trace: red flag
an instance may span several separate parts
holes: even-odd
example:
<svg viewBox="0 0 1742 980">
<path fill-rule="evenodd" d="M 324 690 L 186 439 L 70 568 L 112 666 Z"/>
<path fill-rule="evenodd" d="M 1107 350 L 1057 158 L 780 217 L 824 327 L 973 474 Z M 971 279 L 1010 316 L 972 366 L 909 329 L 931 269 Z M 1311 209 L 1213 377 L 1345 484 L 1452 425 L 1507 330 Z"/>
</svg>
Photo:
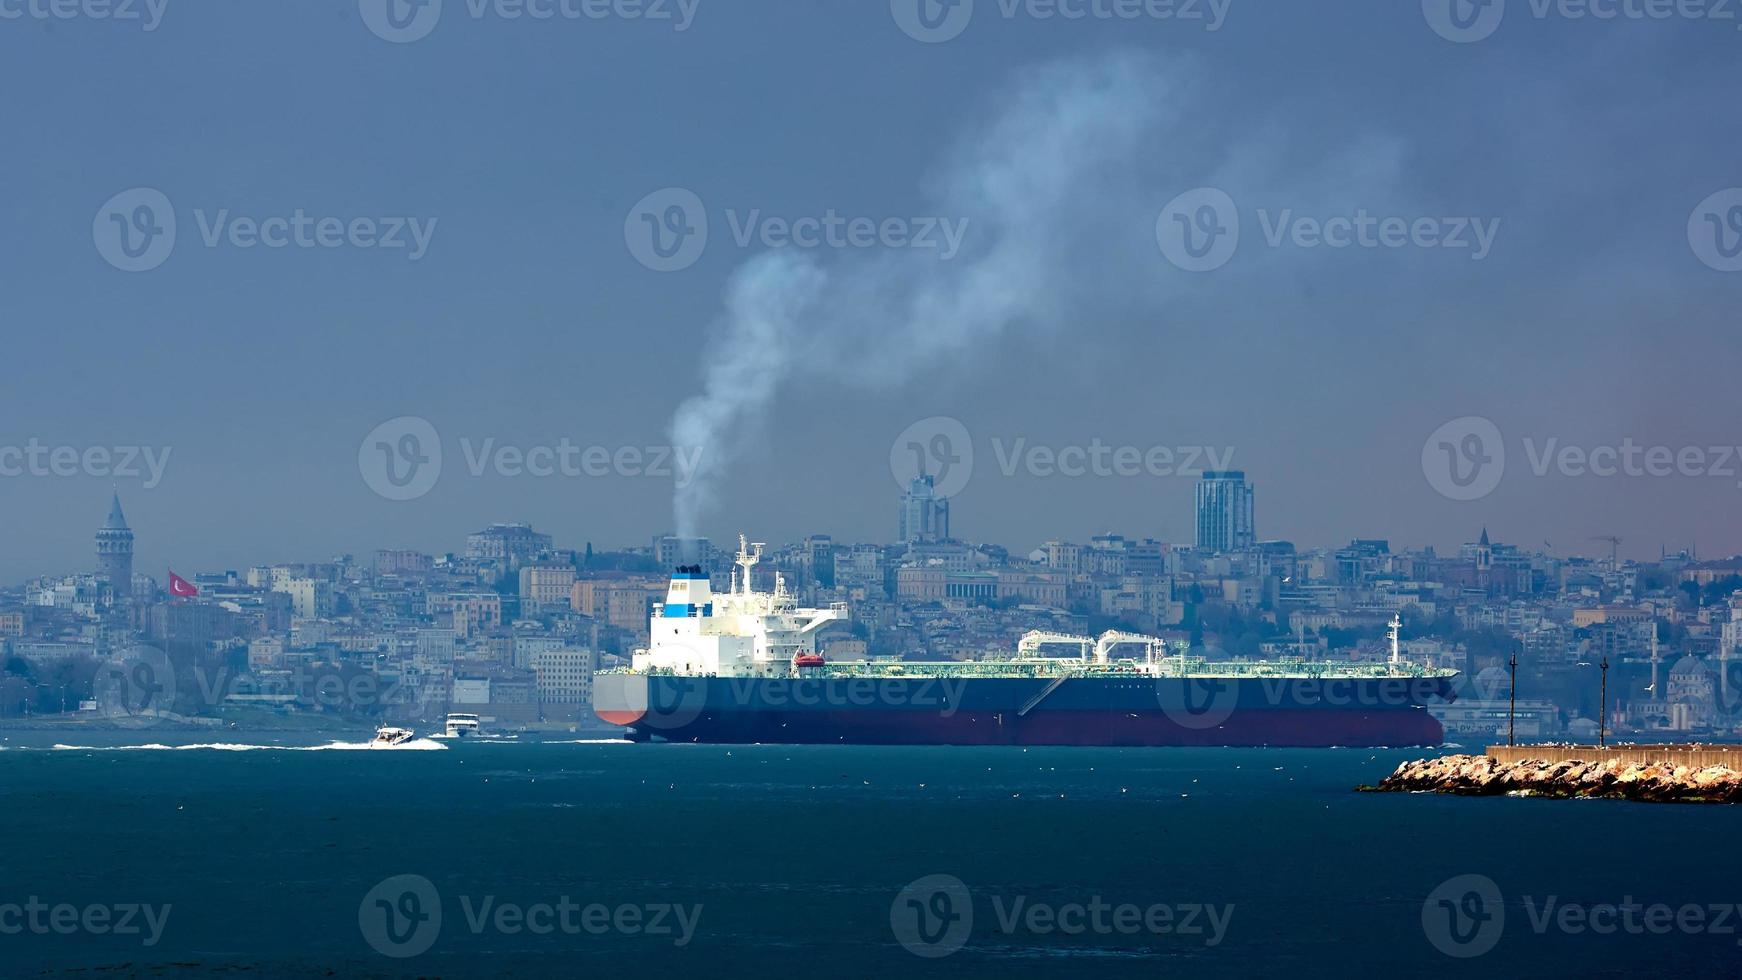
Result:
<svg viewBox="0 0 1742 980">
<path fill-rule="evenodd" d="M 169 574 L 171 594 L 176 597 L 196 597 L 199 593 L 195 586 L 172 571 Z"/>
</svg>

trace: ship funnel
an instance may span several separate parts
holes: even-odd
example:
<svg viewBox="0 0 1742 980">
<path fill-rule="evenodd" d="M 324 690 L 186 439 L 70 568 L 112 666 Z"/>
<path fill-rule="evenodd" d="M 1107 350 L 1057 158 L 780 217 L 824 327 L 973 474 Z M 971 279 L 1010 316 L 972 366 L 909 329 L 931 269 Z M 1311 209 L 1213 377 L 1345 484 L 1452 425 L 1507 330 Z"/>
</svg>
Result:
<svg viewBox="0 0 1742 980">
<path fill-rule="evenodd" d="M 712 601 L 710 578 L 699 566 L 679 566 L 673 574 L 662 613 L 663 618 L 686 618 L 712 615 Z"/>
</svg>

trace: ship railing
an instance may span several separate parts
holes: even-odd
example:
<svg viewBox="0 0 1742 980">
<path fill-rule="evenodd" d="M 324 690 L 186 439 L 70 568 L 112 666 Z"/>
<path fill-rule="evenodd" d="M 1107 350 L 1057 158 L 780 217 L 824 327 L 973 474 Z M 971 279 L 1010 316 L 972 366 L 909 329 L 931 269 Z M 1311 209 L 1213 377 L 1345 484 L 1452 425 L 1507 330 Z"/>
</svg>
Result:
<svg viewBox="0 0 1742 980">
<path fill-rule="evenodd" d="M 1395 670 L 1388 664 L 1325 661 L 1293 663 L 1218 661 L 1190 658 L 1182 666 L 1178 657 L 1151 664 L 1127 660 L 1101 664 L 1072 659 L 1043 658 L 995 661 L 832 661 L 821 667 L 811 668 L 811 676 L 892 678 L 945 676 L 952 677 L 1125 677 L 1149 679 L 1191 677 L 1218 678 L 1338 679 L 1399 677 L 1417 679 L 1456 676 L 1455 669 L 1406 665 Z M 633 674 L 659 676 L 688 676 L 665 666 L 642 669 L 618 668 L 603 670 L 599 674 Z"/>
</svg>

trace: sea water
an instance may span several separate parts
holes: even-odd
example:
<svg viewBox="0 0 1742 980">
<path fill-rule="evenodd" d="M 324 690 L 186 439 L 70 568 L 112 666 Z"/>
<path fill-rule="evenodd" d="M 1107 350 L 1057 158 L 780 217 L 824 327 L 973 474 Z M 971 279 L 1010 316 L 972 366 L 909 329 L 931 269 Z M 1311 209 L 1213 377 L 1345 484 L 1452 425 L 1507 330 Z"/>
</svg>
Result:
<svg viewBox="0 0 1742 980">
<path fill-rule="evenodd" d="M 1718 920 L 1742 895 L 1735 808 L 1354 793 L 1420 750 L 1029 749 L 639 745 L 600 739 L 415 744 L 378 750 L 356 741 L 134 735 L 10 733 L 0 745 L 0 967 L 6 975 L 101 969 L 170 975 L 335 971 L 347 975 L 646 975 L 726 977 L 889 976 L 1236 976 L 1728 974 L 1742 966 L 1742 922 Z"/>
</svg>

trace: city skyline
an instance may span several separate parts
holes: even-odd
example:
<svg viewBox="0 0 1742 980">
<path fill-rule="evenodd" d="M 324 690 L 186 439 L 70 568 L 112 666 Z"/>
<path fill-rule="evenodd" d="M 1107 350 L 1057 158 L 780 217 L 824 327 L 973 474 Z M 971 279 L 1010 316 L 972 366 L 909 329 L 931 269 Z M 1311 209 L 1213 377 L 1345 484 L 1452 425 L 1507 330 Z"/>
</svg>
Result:
<svg viewBox="0 0 1742 980">
<path fill-rule="evenodd" d="M 814 534 L 800 542 L 739 543 L 737 551 L 666 533 L 620 552 L 562 541 L 526 523 L 500 522 L 466 533 L 463 549 L 430 553 L 386 549 L 221 570 L 186 568 L 191 582 L 170 573 L 170 590 L 130 564 L 135 537 L 117 492 L 94 536 L 95 572 L 32 580 L 33 589 L 0 604 L 0 652 L 7 653 L 14 709 L 69 713 L 68 690 L 77 689 L 81 717 L 101 718 L 130 702 L 104 680 L 194 670 L 200 692 L 154 684 L 149 690 L 196 714 L 250 709 L 326 711 L 322 687 L 366 688 L 342 709 L 418 717 L 456 700 L 526 723 L 576 724 L 593 697 L 592 678 L 642 656 L 668 617 L 716 616 L 706 580 L 736 604 L 803 599 L 816 607 L 794 611 L 824 630 L 794 656 L 841 669 L 898 670 L 903 660 L 990 661 L 1049 643 L 1107 654 L 1110 644 L 1145 644 L 1151 665 L 1169 645 L 1237 671 L 1257 654 L 1359 673 L 1378 663 L 1462 690 L 1457 703 L 1434 709 L 1448 731 L 1486 737 L 1497 714 L 1505 654 L 1524 655 L 1535 693 L 1522 704 L 1522 730 L 1533 739 L 1598 723 L 1578 669 L 1613 660 L 1622 681 L 1604 722 L 1639 731 L 1726 732 L 1742 705 L 1742 558 L 1703 562 L 1681 553 L 1651 564 L 1553 556 L 1480 534 L 1446 555 L 1358 537 L 1335 549 L 1297 550 L 1290 542 L 1253 540 L 1253 490 L 1242 471 L 1212 470 L 1199 483 L 1200 534 L 1237 541 L 1229 548 L 1102 534 L 1083 542 L 1053 538 L 1029 555 L 952 538 L 932 474 L 914 478 L 899 498 L 893 543 L 849 542 Z M 696 653 L 680 640 L 660 655 L 681 660 Z M 383 685 L 398 693 L 374 701 Z"/>
<path fill-rule="evenodd" d="M 125 532 L 127 565 L 132 569 L 135 541 L 151 559 L 135 570 L 165 585 L 168 572 L 177 568 L 186 574 L 234 571 L 254 566 L 327 561 L 341 555 L 365 556 L 378 551 L 414 551 L 434 556 L 460 552 L 454 545 L 478 527 L 511 524 L 542 527 L 567 550 L 630 551 L 649 550 L 646 542 L 675 537 L 670 528 L 652 530 L 638 537 L 622 538 L 552 532 L 551 527 L 513 515 L 498 515 L 440 533 L 434 544 L 363 542 L 326 551 L 255 556 L 244 562 L 201 563 L 191 550 L 167 554 L 165 545 L 152 543 L 152 536 L 136 537 L 136 528 L 122 515 L 118 530 Z M 1624 562 L 1649 563 L 1653 558 L 1684 553 L 1700 556 L 1700 549 L 1663 545 L 1654 555 L 1641 546 L 1632 554 L 1623 542 L 1610 541 L 1610 536 L 1594 536 L 1566 548 L 1527 546 L 1530 551 L 1565 559 L 1602 560 L 1610 550 Z M 1488 535 L 1490 528 L 1481 524 L 1463 538 L 1445 543 L 1415 541 L 1353 531 L 1322 543 L 1299 541 L 1284 537 L 1252 539 L 1254 544 L 1270 541 L 1287 541 L 1302 552 L 1331 551 L 1358 540 L 1386 540 L 1402 551 L 1429 550 L 1452 552 Z M 1135 540 L 1154 539 L 1179 550 L 1197 547 L 1191 537 L 1172 539 L 1128 528 L 1092 526 L 1089 531 L 1074 536 L 1040 531 L 1030 547 L 1025 540 L 1012 549 L 1012 555 L 1039 551 L 1050 541 L 1087 541 L 1101 535 L 1118 535 Z M 702 535 L 703 540 L 733 540 L 740 534 L 772 543 L 796 543 L 814 535 L 826 535 L 837 542 L 896 546 L 904 543 L 898 532 L 861 538 L 845 536 L 826 529 L 813 528 L 788 537 L 761 534 L 751 528 L 718 536 Z M 91 557 L 89 531 L 65 550 L 84 554 L 64 567 L 40 567 L 2 580 L 7 588 L 38 578 L 103 571 L 102 563 Z M 98 529 L 99 542 L 123 507 L 120 488 L 109 490 L 108 518 Z M 945 536 L 972 544 L 1011 546 L 1012 542 L 974 536 Z M 949 527 L 949 499 L 944 497 L 944 527 Z M 1737 556 L 1706 553 L 1703 560 L 1718 560 Z M 1528 540 L 1505 534 L 1505 540 Z"/>
</svg>

